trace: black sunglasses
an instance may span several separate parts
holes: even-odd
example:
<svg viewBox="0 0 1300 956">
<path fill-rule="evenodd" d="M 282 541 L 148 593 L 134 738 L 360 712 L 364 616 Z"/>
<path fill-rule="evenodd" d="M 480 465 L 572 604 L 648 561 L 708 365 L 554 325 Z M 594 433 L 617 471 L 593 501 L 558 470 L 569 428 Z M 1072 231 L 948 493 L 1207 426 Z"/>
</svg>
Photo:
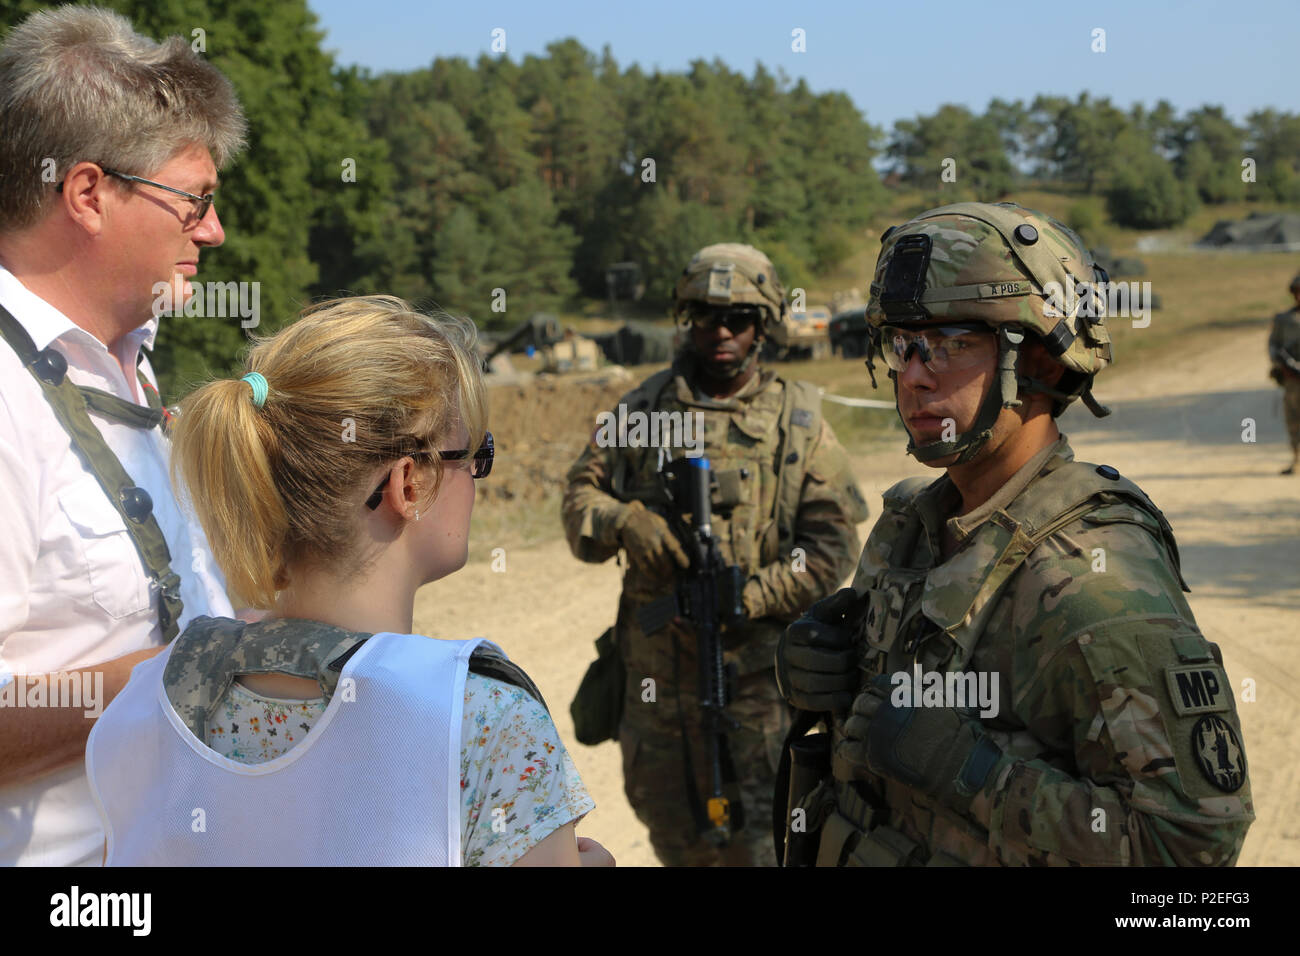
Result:
<svg viewBox="0 0 1300 956">
<path fill-rule="evenodd" d="M 698 303 L 688 308 L 686 316 L 688 323 L 694 327 L 708 331 L 724 326 L 734 334 L 742 333 L 761 318 L 761 310 L 756 307 L 715 306 Z"/>
<path fill-rule="evenodd" d="M 490 473 L 494 459 L 494 441 L 491 432 L 486 432 L 482 446 L 472 454 L 471 477 L 475 479 L 482 479 Z M 372 511 L 377 509 L 382 500 L 382 493 L 389 480 L 387 475 L 364 504 Z M 443 451 L 436 452 L 443 461 L 456 461 L 470 458 L 472 453 L 467 449 Z M 434 453 L 431 449 L 411 453 L 407 456 L 416 459 L 431 457 Z"/>
</svg>

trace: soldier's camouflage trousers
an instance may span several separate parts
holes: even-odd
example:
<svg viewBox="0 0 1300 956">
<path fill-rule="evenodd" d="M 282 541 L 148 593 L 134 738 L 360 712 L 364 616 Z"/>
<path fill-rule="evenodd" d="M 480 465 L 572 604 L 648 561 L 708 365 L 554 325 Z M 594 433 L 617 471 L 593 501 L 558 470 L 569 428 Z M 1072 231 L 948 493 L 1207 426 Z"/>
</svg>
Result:
<svg viewBox="0 0 1300 956">
<path fill-rule="evenodd" d="M 686 791 L 677 693 L 668 680 L 656 679 L 653 702 L 645 700 L 644 676 L 630 667 L 619 739 L 623 758 L 625 792 L 639 819 L 649 828 L 652 847 L 665 866 L 776 866 L 771 831 L 773 794 L 781 747 L 790 724 L 789 708 L 779 694 L 771 668 L 739 679 L 728 712 L 741 725 L 727 736 L 736 772 L 745 821 L 744 831 L 734 834 L 729 848 L 717 849 L 695 838 L 696 826 Z M 706 801 L 711 791 L 707 748 L 694 695 L 694 659 L 682 658 L 683 694 L 682 701 L 696 782 L 701 801 Z"/>
<path fill-rule="evenodd" d="M 1283 394 L 1283 400 L 1284 416 L 1291 445 L 1294 448 L 1300 448 L 1300 375 L 1289 375 L 1284 379 Z"/>
</svg>

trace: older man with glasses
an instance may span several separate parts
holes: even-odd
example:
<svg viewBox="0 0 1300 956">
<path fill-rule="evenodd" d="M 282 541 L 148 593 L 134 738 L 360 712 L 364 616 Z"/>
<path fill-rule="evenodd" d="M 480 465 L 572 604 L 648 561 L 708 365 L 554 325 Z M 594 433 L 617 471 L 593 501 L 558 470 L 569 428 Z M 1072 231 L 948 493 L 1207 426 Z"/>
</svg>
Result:
<svg viewBox="0 0 1300 956">
<path fill-rule="evenodd" d="M 81 762 L 92 721 L 125 684 L 134 665 L 154 654 L 194 616 L 233 613 L 201 530 L 183 515 L 169 482 L 162 409 L 154 374 L 140 347 L 151 350 L 159 321 L 151 316 L 159 282 L 189 298 L 202 250 L 222 244 L 225 235 L 213 205 L 218 170 L 243 146 L 244 119 L 230 82 L 176 36 L 161 45 L 138 34 L 120 15 L 93 7 L 65 6 L 33 14 L 11 31 L 0 50 L 0 376 L 0 508 L 9 519 L 0 542 L 0 864 L 98 864 L 104 840 Z"/>
</svg>

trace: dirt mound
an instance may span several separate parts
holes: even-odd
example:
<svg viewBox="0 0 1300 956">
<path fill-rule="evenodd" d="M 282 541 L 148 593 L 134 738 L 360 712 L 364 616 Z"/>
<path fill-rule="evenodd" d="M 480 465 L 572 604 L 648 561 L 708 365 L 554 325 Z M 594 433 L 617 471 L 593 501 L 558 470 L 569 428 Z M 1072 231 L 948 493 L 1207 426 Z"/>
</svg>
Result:
<svg viewBox="0 0 1300 956">
<path fill-rule="evenodd" d="M 595 431 L 597 413 L 614 408 L 619 398 L 632 388 L 639 379 L 612 372 L 595 380 L 579 380 L 541 375 L 528 384 L 495 386 L 489 390 L 491 427 L 498 452 L 491 477 L 478 487 L 480 502 L 537 502 L 562 492 L 565 474 Z"/>
</svg>

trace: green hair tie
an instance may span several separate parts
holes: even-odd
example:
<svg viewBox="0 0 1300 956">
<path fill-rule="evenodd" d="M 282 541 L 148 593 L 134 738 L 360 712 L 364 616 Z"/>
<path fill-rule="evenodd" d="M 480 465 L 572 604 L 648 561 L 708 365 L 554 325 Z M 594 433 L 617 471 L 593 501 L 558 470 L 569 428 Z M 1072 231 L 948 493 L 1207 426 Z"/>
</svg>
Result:
<svg viewBox="0 0 1300 956">
<path fill-rule="evenodd" d="M 255 372 L 251 372 L 242 376 L 241 381 L 247 382 L 251 387 L 253 395 L 253 401 L 256 407 L 260 409 L 264 406 L 269 391 L 269 387 L 267 381 L 260 373 Z"/>
</svg>

